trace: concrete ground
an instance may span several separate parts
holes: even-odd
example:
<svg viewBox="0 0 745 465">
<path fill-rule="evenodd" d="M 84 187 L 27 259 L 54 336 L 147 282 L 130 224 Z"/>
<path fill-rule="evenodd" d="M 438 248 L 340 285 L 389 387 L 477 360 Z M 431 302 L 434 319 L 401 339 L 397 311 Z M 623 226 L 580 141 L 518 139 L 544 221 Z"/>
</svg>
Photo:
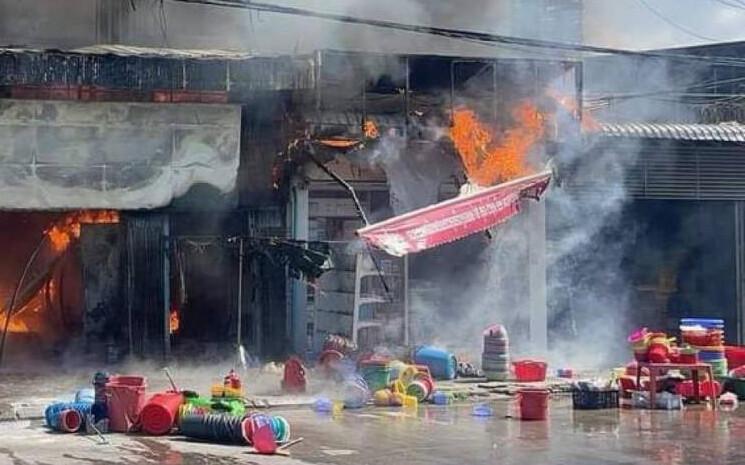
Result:
<svg viewBox="0 0 745 465">
<path fill-rule="evenodd" d="M 745 407 L 733 412 L 711 412 L 700 407 L 677 411 L 612 410 L 573 411 L 568 399 L 552 402 L 550 420 L 545 422 L 524 422 L 511 418 L 513 404 L 508 401 L 494 401 L 495 415 L 489 418 L 472 417 L 470 405 L 442 407 L 436 406 L 421 407 L 416 413 L 370 407 L 359 411 L 345 411 L 336 418 L 314 412 L 307 408 L 273 409 L 272 413 L 284 415 L 292 425 L 292 436 L 306 438 L 303 442 L 291 448 L 292 458 L 249 455 L 243 447 L 196 443 L 180 437 L 154 438 L 113 434 L 107 436 L 110 444 L 99 444 L 96 437 L 57 434 L 47 431 L 39 421 L 24 420 L 0 422 L 0 464 L 26 465 L 109 464 L 139 465 L 152 464 L 186 465 L 195 464 L 358 464 L 363 465 L 400 464 L 414 465 L 489 464 L 539 465 L 544 464 L 600 465 L 661 464 L 666 465 L 745 464 Z"/>
</svg>

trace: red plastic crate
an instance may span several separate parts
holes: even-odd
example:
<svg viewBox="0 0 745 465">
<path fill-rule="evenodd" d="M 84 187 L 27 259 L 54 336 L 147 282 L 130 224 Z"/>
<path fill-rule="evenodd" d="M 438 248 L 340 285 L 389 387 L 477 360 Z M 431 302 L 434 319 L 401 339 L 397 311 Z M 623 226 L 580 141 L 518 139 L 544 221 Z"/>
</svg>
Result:
<svg viewBox="0 0 745 465">
<path fill-rule="evenodd" d="M 528 360 L 514 361 L 513 366 L 515 374 L 516 380 L 522 382 L 537 382 L 544 381 L 546 377 L 547 363 L 540 361 Z"/>
<path fill-rule="evenodd" d="M 721 387 L 719 382 L 715 381 L 699 381 L 699 391 L 701 397 L 717 397 L 721 392 Z M 687 380 L 680 383 L 676 386 L 676 393 L 687 398 L 692 398 L 694 395 L 694 386 L 692 380 Z"/>
<path fill-rule="evenodd" d="M 731 370 L 745 365 L 745 346 L 725 346 L 725 356 L 727 360 L 728 364 L 728 368 Z"/>
</svg>

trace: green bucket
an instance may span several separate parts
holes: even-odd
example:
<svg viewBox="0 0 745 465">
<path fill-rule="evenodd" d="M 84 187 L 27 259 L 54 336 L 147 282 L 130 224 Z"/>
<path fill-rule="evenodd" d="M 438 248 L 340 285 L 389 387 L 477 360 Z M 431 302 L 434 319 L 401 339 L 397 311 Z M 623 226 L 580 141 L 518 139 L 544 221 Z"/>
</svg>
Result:
<svg viewBox="0 0 745 465">
<path fill-rule="evenodd" d="M 366 382 L 371 393 L 373 393 L 379 390 L 384 389 L 390 384 L 391 369 L 389 367 L 382 365 L 369 365 L 361 367 L 361 374 Z"/>
<path fill-rule="evenodd" d="M 728 372 L 728 367 L 726 358 L 719 360 L 715 360 L 708 362 L 711 365 L 714 377 L 718 378 L 726 376 Z"/>
<path fill-rule="evenodd" d="M 730 387 L 734 392 L 740 400 L 745 400 L 745 379 L 737 378 L 728 378 L 727 381 Z"/>
</svg>

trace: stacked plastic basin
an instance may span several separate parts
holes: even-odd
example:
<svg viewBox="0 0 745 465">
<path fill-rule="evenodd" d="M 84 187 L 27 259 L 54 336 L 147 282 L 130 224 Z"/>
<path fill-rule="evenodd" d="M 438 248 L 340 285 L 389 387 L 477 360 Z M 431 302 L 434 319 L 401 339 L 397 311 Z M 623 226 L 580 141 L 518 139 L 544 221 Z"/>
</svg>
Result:
<svg viewBox="0 0 745 465">
<path fill-rule="evenodd" d="M 699 350 L 698 357 L 700 362 L 710 364 L 715 377 L 726 377 L 728 370 L 727 360 L 725 354 L 724 325 L 724 321 L 720 319 L 681 318 L 680 329 L 683 343 L 691 346 Z"/>
<path fill-rule="evenodd" d="M 493 325 L 486 329 L 483 334 L 482 370 L 488 380 L 503 381 L 509 378 L 510 374 L 509 341 L 508 335 L 506 329 L 501 325 Z"/>
</svg>

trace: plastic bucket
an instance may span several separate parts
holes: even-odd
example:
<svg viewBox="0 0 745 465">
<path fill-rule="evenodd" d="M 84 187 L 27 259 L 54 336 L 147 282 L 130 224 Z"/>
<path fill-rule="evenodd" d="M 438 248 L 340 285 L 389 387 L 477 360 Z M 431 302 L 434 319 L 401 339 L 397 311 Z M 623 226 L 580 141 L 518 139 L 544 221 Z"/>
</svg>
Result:
<svg viewBox="0 0 745 465">
<path fill-rule="evenodd" d="M 486 328 L 483 332 L 483 336 L 492 337 L 503 339 L 507 339 L 508 337 L 507 331 L 503 325 L 496 324 Z"/>
<path fill-rule="evenodd" d="M 544 381 L 546 377 L 547 364 L 545 362 L 529 360 L 513 361 L 513 365 L 517 381 L 524 382 L 537 382 Z"/>
<path fill-rule="evenodd" d="M 178 392 L 155 393 L 147 402 L 140 413 L 140 421 L 142 425 L 142 429 L 146 434 L 153 435 L 164 435 L 170 432 L 175 424 L 178 416 L 179 408 L 183 401 L 183 395 Z"/>
<path fill-rule="evenodd" d="M 417 398 L 418 402 L 422 403 L 429 398 L 432 390 L 432 385 L 428 378 L 413 380 L 406 388 L 406 394 Z"/>
<path fill-rule="evenodd" d="M 725 355 L 730 369 L 734 369 L 739 367 L 745 365 L 745 347 L 741 346 L 725 346 Z"/>
<path fill-rule="evenodd" d="M 518 393 L 521 420 L 530 421 L 538 421 L 547 419 L 548 413 L 549 391 L 544 389 L 520 389 Z"/>
<path fill-rule="evenodd" d="M 647 356 L 650 362 L 657 363 L 664 363 L 669 362 L 669 355 L 670 349 L 668 345 L 663 343 L 652 342 L 649 347 L 648 351 Z"/>
<path fill-rule="evenodd" d="M 720 319 L 713 319 L 691 318 L 684 318 L 680 320 L 681 326 L 685 327 L 700 326 L 704 328 L 718 329 L 722 329 L 724 326 L 724 320 Z"/>
<path fill-rule="evenodd" d="M 651 333 L 649 336 L 649 342 L 650 346 L 653 344 L 663 344 L 669 346 L 670 342 L 672 339 L 668 337 L 666 333 L 657 332 L 659 333 Z"/>
<path fill-rule="evenodd" d="M 347 379 L 342 386 L 342 395 L 345 408 L 362 408 L 370 397 L 371 396 L 368 385 L 362 377 L 354 376 Z"/>
<path fill-rule="evenodd" d="M 79 431 L 83 423 L 83 418 L 80 412 L 74 409 L 65 410 L 60 413 L 58 423 L 58 427 L 60 431 L 68 433 L 73 433 Z"/>
<path fill-rule="evenodd" d="M 646 345 L 648 341 L 649 337 L 649 333 L 647 328 L 640 328 L 631 333 L 626 340 L 633 345 L 640 344 Z"/>
<path fill-rule="evenodd" d="M 139 415 L 146 402 L 145 393 L 147 385 L 146 378 L 139 376 L 112 376 L 106 386 L 107 401 L 109 422 L 109 430 L 113 432 L 129 432 L 138 421 Z"/>
<path fill-rule="evenodd" d="M 386 388 L 389 384 L 391 380 L 390 374 L 392 370 L 385 365 L 375 364 L 362 366 L 361 371 L 362 376 L 367 384 L 369 390 L 374 392 Z"/>
<path fill-rule="evenodd" d="M 88 402 L 59 402 L 49 405 L 45 410 L 45 417 L 46 425 L 51 428 L 57 430 L 60 428 L 60 417 L 64 411 L 74 410 L 81 414 L 81 418 L 82 418 L 91 412 L 92 404 Z"/>
<path fill-rule="evenodd" d="M 278 443 L 286 443 L 290 438 L 291 432 L 289 423 L 284 417 L 280 416 L 270 416 L 271 427 L 275 437 L 275 441 Z"/>
</svg>

